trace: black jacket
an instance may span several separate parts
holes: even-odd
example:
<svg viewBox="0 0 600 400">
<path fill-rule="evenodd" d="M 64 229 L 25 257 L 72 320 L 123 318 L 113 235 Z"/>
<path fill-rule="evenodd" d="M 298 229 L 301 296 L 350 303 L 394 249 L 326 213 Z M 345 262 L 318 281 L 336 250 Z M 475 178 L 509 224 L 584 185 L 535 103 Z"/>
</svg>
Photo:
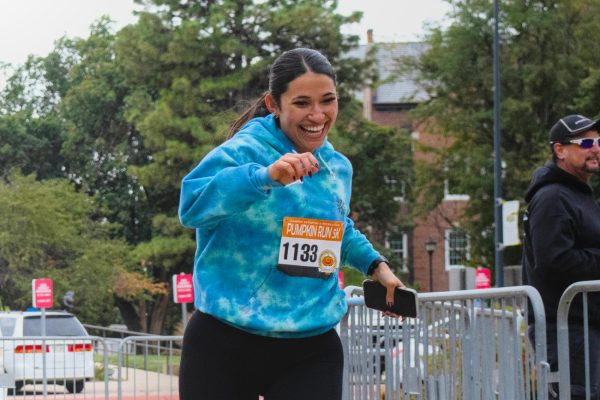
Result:
<svg viewBox="0 0 600 400">
<path fill-rule="evenodd" d="M 556 312 L 561 295 L 570 284 L 580 281 L 600 279 L 600 207 L 594 199 L 591 187 L 557 166 L 552 161 L 536 170 L 525 196 L 528 206 L 524 219 L 523 276 L 524 284 L 532 285 L 539 291 L 542 297 L 548 322 L 556 322 Z M 588 301 L 590 324 L 600 326 L 600 293 L 589 294 Z M 570 309 L 570 320 L 581 320 L 583 313 L 581 295 L 577 295 Z"/>
</svg>

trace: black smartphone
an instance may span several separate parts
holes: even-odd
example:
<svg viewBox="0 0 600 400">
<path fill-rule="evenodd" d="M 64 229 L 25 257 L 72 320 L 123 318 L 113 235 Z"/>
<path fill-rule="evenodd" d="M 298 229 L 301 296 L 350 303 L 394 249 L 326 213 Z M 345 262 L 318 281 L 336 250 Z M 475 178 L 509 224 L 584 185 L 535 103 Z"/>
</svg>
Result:
<svg viewBox="0 0 600 400">
<path fill-rule="evenodd" d="M 365 305 L 370 308 L 382 311 L 389 311 L 397 315 L 405 317 L 416 318 L 417 316 L 417 293 L 414 289 L 406 288 L 395 288 L 394 301 L 393 305 L 388 305 L 386 299 L 387 289 L 378 282 L 368 279 L 363 282 L 363 288 Z"/>
</svg>

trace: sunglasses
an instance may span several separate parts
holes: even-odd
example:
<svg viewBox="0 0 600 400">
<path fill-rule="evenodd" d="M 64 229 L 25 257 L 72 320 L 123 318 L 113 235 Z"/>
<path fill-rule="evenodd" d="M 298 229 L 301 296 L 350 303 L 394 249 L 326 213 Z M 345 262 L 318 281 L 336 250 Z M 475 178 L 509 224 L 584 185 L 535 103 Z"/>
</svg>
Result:
<svg viewBox="0 0 600 400">
<path fill-rule="evenodd" d="M 560 142 L 562 144 L 576 144 L 580 146 L 580 148 L 584 149 L 588 149 L 592 148 L 595 144 L 600 147 L 600 137 L 596 138 L 590 138 L 574 139 L 566 141 Z"/>
</svg>

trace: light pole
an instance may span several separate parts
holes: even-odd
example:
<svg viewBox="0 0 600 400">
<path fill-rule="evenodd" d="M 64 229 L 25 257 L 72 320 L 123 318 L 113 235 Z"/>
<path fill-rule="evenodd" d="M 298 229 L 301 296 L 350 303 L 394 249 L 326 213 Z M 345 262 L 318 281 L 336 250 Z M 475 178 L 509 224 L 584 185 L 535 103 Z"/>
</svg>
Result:
<svg viewBox="0 0 600 400">
<path fill-rule="evenodd" d="M 495 265 L 496 287 L 504 287 L 503 260 L 503 252 L 502 235 L 503 231 L 502 222 L 502 171 L 501 148 L 501 117 L 500 113 L 501 85 L 500 74 L 501 76 L 500 63 L 499 34 L 499 0 L 494 0 L 494 25 L 493 48 L 493 79 L 494 83 L 493 100 L 494 107 L 493 118 L 494 168 L 494 212 L 495 234 Z"/>
<path fill-rule="evenodd" d="M 432 257 L 436 247 L 436 241 L 429 237 L 425 243 L 425 248 L 428 254 L 429 258 L 429 284 L 430 292 L 433 292 L 433 280 L 432 261 Z"/>
</svg>

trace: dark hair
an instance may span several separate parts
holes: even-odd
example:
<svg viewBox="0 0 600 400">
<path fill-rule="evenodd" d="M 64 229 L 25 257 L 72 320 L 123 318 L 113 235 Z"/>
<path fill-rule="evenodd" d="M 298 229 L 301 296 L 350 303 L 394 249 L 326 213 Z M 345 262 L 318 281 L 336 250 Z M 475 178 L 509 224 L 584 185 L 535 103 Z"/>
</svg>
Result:
<svg viewBox="0 0 600 400">
<path fill-rule="evenodd" d="M 227 135 L 227 140 L 237 133 L 250 119 L 257 117 L 265 116 L 270 113 L 266 107 L 265 102 L 265 98 L 269 93 L 278 105 L 280 105 L 281 95 L 287 91 L 290 82 L 307 72 L 312 72 L 327 75 L 336 83 L 336 78 L 334 70 L 326 57 L 316 50 L 307 48 L 297 48 L 283 53 L 275 60 L 270 69 L 269 76 L 269 91 L 265 92 L 254 104 L 245 111 L 243 115 L 232 124 Z"/>
</svg>

